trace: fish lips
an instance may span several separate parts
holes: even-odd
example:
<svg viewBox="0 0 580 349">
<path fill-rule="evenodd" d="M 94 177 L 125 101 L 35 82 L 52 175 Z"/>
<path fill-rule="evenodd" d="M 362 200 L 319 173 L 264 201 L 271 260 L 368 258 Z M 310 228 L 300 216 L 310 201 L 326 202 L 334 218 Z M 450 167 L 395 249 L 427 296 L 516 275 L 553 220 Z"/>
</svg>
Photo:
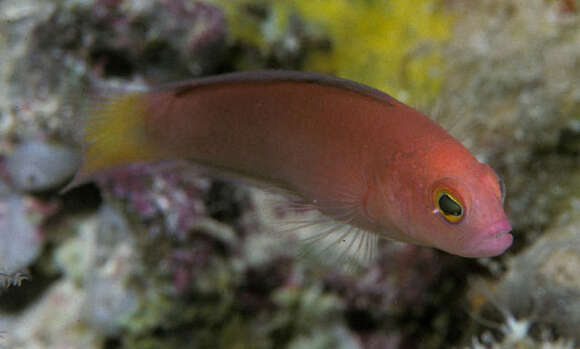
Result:
<svg viewBox="0 0 580 349">
<path fill-rule="evenodd" d="M 505 218 L 488 225 L 483 233 L 477 234 L 480 236 L 474 237 L 472 247 L 473 254 L 469 257 L 491 257 L 499 255 L 505 252 L 513 243 L 513 237 L 510 233 L 512 229 L 511 225 L 508 220 Z"/>
</svg>

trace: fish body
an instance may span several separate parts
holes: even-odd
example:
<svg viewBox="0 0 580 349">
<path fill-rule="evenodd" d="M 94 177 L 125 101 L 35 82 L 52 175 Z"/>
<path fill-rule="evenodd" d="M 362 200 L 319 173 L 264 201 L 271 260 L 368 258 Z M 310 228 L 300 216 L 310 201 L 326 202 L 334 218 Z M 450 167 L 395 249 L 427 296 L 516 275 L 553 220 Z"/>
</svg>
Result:
<svg viewBox="0 0 580 349">
<path fill-rule="evenodd" d="M 423 114 L 380 91 L 348 80 L 310 73 L 281 71 L 257 71 L 229 74 L 172 84 L 146 92 L 125 95 L 105 101 L 97 109 L 85 132 L 86 160 L 79 174 L 81 179 L 108 168 L 136 161 L 170 159 L 186 160 L 278 187 L 296 194 L 328 216 L 378 236 L 437 248 L 459 256 L 482 257 L 500 254 L 511 245 L 510 225 L 503 210 L 501 187 L 498 178 L 488 165 L 478 162 L 463 146 L 436 123 Z"/>
</svg>

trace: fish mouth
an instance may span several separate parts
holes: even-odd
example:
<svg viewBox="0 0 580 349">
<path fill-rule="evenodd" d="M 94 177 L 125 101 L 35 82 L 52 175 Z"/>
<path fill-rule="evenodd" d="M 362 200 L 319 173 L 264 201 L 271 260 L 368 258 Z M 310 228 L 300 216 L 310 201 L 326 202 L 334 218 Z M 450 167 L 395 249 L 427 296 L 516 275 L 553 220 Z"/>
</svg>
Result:
<svg viewBox="0 0 580 349">
<path fill-rule="evenodd" d="M 502 219 L 489 225 L 486 231 L 479 239 L 475 239 L 473 246 L 472 244 L 473 250 L 472 257 L 491 257 L 499 255 L 505 252 L 513 243 L 513 237 L 510 233 L 512 229 L 511 225 L 507 219 Z"/>
<path fill-rule="evenodd" d="M 486 234 L 488 236 L 483 240 L 503 239 L 506 235 L 511 237 L 510 233 L 512 229 L 511 225 L 507 219 L 503 219 L 490 225 Z"/>
</svg>

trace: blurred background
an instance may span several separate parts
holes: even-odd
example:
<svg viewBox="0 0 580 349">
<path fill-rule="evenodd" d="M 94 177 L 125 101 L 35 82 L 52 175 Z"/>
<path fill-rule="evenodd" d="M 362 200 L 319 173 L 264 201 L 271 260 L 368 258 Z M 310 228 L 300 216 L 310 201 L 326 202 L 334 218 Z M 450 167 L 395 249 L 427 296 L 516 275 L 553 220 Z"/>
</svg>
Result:
<svg viewBox="0 0 580 349">
<path fill-rule="evenodd" d="M 52 0 L 0 0 L 0 348 L 242 348 L 580 348 L 580 2 L 576 0 L 239 0 Z M 92 96 L 103 91 L 118 93 L 168 82 L 227 72 L 268 68 L 303 70 L 336 75 L 374 86 L 421 110 L 437 120 L 502 177 L 507 187 L 506 209 L 514 228 L 515 243 L 505 256 L 470 260 L 431 249 L 383 241 L 377 258 L 368 266 L 352 272 L 328 262 L 324 253 L 301 256 L 296 237 L 271 233 L 280 220 L 293 213 L 291 205 L 273 205 L 268 194 L 242 184 L 208 177 L 171 164 L 135 164 L 59 196 L 59 191 L 79 166 L 78 125 Z"/>
</svg>

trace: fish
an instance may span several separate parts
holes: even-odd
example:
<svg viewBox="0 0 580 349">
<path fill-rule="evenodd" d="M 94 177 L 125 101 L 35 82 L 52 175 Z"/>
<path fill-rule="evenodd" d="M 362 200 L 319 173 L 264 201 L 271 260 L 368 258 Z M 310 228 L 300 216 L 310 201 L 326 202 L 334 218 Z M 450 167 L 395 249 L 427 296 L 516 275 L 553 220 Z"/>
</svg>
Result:
<svg viewBox="0 0 580 349">
<path fill-rule="evenodd" d="M 348 234 L 363 234 L 367 242 L 360 250 L 369 254 L 376 248 L 376 240 L 382 238 L 435 248 L 462 257 L 492 257 L 503 253 L 512 243 L 511 226 L 503 207 L 505 191 L 502 181 L 488 165 L 477 160 L 463 145 L 432 119 L 381 91 L 359 83 L 333 76 L 299 71 L 262 70 L 224 74 L 168 84 L 143 91 L 112 96 L 97 103 L 83 133 L 84 161 L 72 184 L 75 185 L 109 169 L 140 161 L 178 160 L 228 173 L 292 193 L 340 225 L 347 227 Z"/>
</svg>

